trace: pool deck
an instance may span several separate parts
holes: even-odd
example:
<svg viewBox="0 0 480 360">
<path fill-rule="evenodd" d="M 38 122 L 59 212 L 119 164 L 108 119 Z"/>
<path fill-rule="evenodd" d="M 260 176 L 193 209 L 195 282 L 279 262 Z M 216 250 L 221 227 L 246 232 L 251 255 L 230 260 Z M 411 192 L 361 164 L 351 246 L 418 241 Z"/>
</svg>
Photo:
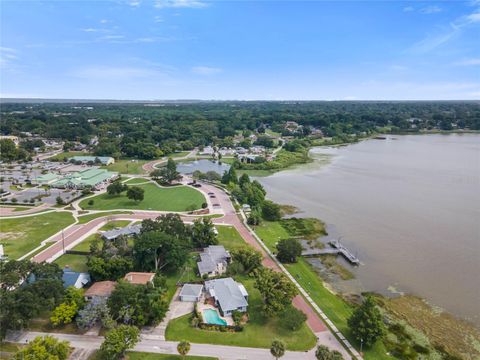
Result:
<svg viewBox="0 0 480 360">
<path fill-rule="evenodd" d="M 197 311 L 199 311 L 202 315 L 202 319 L 203 317 L 203 311 L 208 309 L 216 311 L 220 319 L 226 321 L 227 325 L 231 326 L 235 325 L 232 317 L 230 316 L 224 317 L 222 316 L 217 308 L 209 303 L 205 304 L 205 298 L 202 296 L 197 304 Z"/>
</svg>

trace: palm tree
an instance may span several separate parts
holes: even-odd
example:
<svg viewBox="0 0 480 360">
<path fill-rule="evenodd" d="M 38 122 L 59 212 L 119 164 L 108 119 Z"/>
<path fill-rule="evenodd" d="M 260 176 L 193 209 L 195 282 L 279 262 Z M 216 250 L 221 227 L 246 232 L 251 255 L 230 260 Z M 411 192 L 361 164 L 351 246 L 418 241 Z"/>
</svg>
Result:
<svg viewBox="0 0 480 360">
<path fill-rule="evenodd" d="M 282 342 L 278 340 L 274 340 L 272 343 L 270 351 L 271 353 L 277 360 L 285 354 L 285 344 Z"/>
<path fill-rule="evenodd" d="M 190 343 L 184 340 L 180 342 L 179 343 L 177 346 L 177 350 L 180 355 L 182 355 L 182 358 L 186 358 L 185 357 L 188 353 L 190 350 Z"/>
</svg>

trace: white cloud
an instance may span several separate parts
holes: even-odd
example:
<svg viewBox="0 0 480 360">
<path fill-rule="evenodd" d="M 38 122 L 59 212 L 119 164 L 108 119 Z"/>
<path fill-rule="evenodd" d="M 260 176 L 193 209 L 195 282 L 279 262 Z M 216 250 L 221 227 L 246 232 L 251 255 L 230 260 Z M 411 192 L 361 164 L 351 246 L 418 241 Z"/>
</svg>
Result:
<svg viewBox="0 0 480 360">
<path fill-rule="evenodd" d="M 100 22 L 101 24 L 105 24 L 111 22 L 109 20 L 105 19 L 101 19 Z"/>
<path fill-rule="evenodd" d="M 411 12 L 415 10 L 414 7 L 410 6 L 406 6 L 408 7 L 404 7 L 403 10 L 405 12 Z"/>
<path fill-rule="evenodd" d="M 122 81 L 134 79 L 145 78 L 150 78 L 154 76 L 162 75 L 162 73 L 154 69 L 138 67 L 120 66 L 121 67 L 113 66 L 90 66 L 92 67 L 81 68 L 76 70 L 71 73 L 72 76 L 89 80 L 122 80 Z"/>
<path fill-rule="evenodd" d="M 480 65 L 480 58 L 473 58 L 469 59 L 465 59 L 454 63 L 453 65 L 458 66 L 475 66 Z"/>
<path fill-rule="evenodd" d="M 129 5 L 133 7 L 137 7 L 140 6 L 141 2 L 140 0 L 129 0 L 128 3 Z"/>
<path fill-rule="evenodd" d="M 414 52 L 418 52 L 422 53 L 430 51 L 448 42 L 459 35 L 467 28 L 473 24 L 480 22 L 480 9 L 476 8 L 472 13 L 456 18 L 453 22 L 449 23 L 443 32 L 439 34 L 429 35 L 425 38 L 417 43 L 410 49 Z"/>
<path fill-rule="evenodd" d="M 164 22 L 164 19 L 160 16 L 155 16 L 154 18 L 154 22 L 158 23 L 163 22 Z"/>
<path fill-rule="evenodd" d="M 17 52 L 15 49 L 7 47 L 0 47 L 0 66 L 1 68 L 5 68 L 9 65 L 14 61 L 17 60 Z"/>
<path fill-rule="evenodd" d="M 156 0 L 154 6 L 157 8 L 203 8 L 208 6 L 209 5 L 205 2 L 197 0 Z"/>
<path fill-rule="evenodd" d="M 194 66 L 196 67 L 192 67 L 191 71 L 195 74 L 202 75 L 211 75 L 219 73 L 223 71 L 222 69 L 214 67 L 200 66 Z"/>
<path fill-rule="evenodd" d="M 434 5 L 430 6 L 428 6 L 423 8 L 418 11 L 423 14 L 433 14 L 438 13 L 443 11 L 443 9 L 438 6 Z"/>
</svg>

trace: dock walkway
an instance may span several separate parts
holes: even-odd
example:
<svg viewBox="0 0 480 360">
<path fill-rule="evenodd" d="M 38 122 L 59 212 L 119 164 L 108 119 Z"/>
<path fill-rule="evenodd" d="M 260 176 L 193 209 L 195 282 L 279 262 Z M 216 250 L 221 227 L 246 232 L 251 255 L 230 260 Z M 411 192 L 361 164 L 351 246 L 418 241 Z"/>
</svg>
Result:
<svg viewBox="0 0 480 360">
<path fill-rule="evenodd" d="M 309 257 L 321 255 L 326 255 L 330 254 L 337 255 L 341 255 L 347 260 L 351 263 L 355 265 L 360 265 L 360 260 L 354 255 L 345 247 L 337 240 L 333 240 L 328 243 L 333 247 L 322 249 L 313 249 L 302 251 L 302 256 Z"/>
</svg>

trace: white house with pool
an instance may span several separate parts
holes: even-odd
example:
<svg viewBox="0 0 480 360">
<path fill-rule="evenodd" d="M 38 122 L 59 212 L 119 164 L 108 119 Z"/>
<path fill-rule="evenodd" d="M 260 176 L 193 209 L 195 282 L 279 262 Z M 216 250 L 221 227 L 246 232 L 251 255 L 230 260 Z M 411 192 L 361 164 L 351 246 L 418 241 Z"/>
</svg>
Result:
<svg viewBox="0 0 480 360">
<path fill-rule="evenodd" d="M 230 278 L 223 278 L 221 279 L 217 279 L 206 281 L 204 286 L 207 298 L 213 299 L 214 302 L 222 316 L 231 316 L 234 311 L 246 312 L 248 305 L 248 293 L 243 285 Z"/>
</svg>

